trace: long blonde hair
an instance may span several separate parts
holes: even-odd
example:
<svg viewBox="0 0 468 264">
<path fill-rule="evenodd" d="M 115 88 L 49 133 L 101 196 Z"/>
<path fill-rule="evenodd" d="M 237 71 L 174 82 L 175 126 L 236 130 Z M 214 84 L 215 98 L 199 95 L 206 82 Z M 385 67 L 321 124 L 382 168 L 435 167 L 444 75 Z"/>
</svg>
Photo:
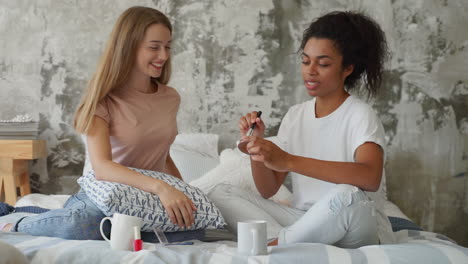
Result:
<svg viewBox="0 0 468 264">
<path fill-rule="evenodd" d="M 120 15 L 112 31 L 105 48 L 94 75 L 88 85 L 75 113 L 74 126 L 77 132 L 86 134 L 89 129 L 98 104 L 106 96 L 114 89 L 125 83 L 128 79 L 135 62 L 137 49 L 144 37 L 147 28 L 154 24 L 161 24 L 165 26 L 172 32 L 172 27 L 168 18 L 162 13 L 155 9 L 146 7 L 136 6 L 128 9 Z M 170 57 L 165 63 L 162 70 L 161 76 L 152 80 L 164 84 L 168 84 L 171 73 L 171 62 Z"/>
</svg>

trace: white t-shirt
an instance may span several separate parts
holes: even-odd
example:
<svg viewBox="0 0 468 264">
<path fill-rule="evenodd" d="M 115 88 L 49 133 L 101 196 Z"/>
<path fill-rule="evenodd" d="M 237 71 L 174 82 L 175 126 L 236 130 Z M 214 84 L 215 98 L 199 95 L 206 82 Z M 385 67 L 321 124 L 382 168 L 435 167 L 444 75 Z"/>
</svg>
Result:
<svg viewBox="0 0 468 264">
<path fill-rule="evenodd" d="M 328 161 L 349 162 L 355 162 L 355 153 L 358 147 L 367 142 L 373 142 L 381 146 L 385 153 L 385 135 L 383 127 L 378 117 L 371 107 L 357 97 L 349 96 L 333 113 L 321 118 L 316 118 L 315 111 L 315 98 L 306 102 L 291 107 L 285 116 L 280 126 L 276 143 L 285 151 L 294 155 Z M 303 210 L 307 210 L 336 184 L 323 181 L 296 173 L 291 172 L 293 192 L 293 207 Z M 384 173 L 378 193 L 369 193 L 372 199 L 377 202 L 381 199 L 385 199 L 384 187 Z"/>
</svg>

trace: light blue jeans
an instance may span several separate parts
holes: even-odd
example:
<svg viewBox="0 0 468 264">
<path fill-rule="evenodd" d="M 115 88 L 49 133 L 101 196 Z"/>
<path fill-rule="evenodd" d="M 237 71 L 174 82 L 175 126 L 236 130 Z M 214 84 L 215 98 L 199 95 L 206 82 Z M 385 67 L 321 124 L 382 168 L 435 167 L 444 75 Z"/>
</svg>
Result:
<svg viewBox="0 0 468 264">
<path fill-rule="evenodd" d="M 85 240 L 91 239 L 94 240 L 101 240 L 102 238 L 99 230 L 100 220 L 106 216 L 93 204 L 84 191 L 81 191 L 76 194 L 71 196 L 64 205 L 64 208 L 52 210 L 44 213 L 32 216 L 24 217 L 17 221 L 11 231 L 22 232 L 37 236 L 43 236 L 58 237 L 66 239 Z M 110 226 L 109 221 L 106 221 L 103 227 L 103 231 L 108 236 L 110 232 Z"/>
<path fill-rule="evenodd" d="M 278 244 L 307 242 L 320 243 L 339 246 L 345 248 L 356 248 L 367 245 L 378 244 L 377 221 L 374 204 L 363 191 L 354 186 L 342 184 L 338 185 L 318 201 L 307 211 L 300 210 L 265 199 L 258 195 L 231 185 L 222 184 L 217 186 L 208 195 L 220 210 L 228 225 L 229 230 L 237 235 L 237 222 L 247 220 L 267 220 L 267 235 L 269 239 L 278 237 Z"/>
<path fill-rule="evenodd" d="M 93 202 L 88 197 L 85 192 L 81 190 L 76 194 L 71 196 L 64 205 L 64 208 L 52 210 L 37 215 L 24 217 L 20 218 L 14 225 L 11 231 L 16 232 L 23 232 L 31 235 L 40 236 L 59 237 L 64 239 L 83 240 L 103 240 L 100 231 L 100 222 L 105 216 L 99 208 L 95 206 Z M 191 231 L 186 231 L 166 233 L 167 239 L 171 242 L 177 242 L 194 239 L 198 239 L 202 238 L 204 234 L 204 230 L 193 230 Z M 141 237 L 144 242 L 158 243 L 159 241 L 154 232 L 141 232 Z M 103 231 L 106 237 L 110 237 L 111 225 L 109 221 L 105 221 L 103 225 Z"/>
</svg>

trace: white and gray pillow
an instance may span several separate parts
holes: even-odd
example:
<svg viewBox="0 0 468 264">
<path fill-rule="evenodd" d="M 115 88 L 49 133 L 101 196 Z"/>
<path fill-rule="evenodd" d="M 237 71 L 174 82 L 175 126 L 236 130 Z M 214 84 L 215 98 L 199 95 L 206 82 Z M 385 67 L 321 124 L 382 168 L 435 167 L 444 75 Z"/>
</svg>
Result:
<svg viewBox="0 0 468 264">
<path fill-rule="evenodd" d="M 218 143 L 219 136 L 215 134 L 195 133 L 185 133 L 177 135 L 177 136 L 170 149 L 170 154 L 184 181 L 189 183 L 201 177 L 219 164 Z"/>
<path fill-rule="evenodd" d="M 165 232 L 172 232 L 186 230 L 190 230 L 212 228 L 223 228 L 226 224 L 219 210 L 200 189 L 189 185 L 181 180 L 165 173 L 133 168 L 129 168 L 145 175 L 162 180 L 181 191 L 193 201 L 197 209 L 195 213 L 195 222 L 190 229 L 184 229 L 172 223 L 158 196 L 151 193 L 146 192 L 134 187 L 120 183 L 96 180 L 93 169 L 78 179 L 78 183 L 88 196 L 105 215 L 111 216 L 115 213 L 120 213 L 139 217 L 143 219 L 142 231 L 152 231 L 154 226 Z"/>
</svg>

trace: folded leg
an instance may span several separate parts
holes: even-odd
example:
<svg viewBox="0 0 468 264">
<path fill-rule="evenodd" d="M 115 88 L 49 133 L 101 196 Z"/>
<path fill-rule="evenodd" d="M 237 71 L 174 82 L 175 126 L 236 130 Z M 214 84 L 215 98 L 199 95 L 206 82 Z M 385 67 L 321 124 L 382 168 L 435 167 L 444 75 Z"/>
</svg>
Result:
<svg viewBox="0 0 468 264">
<path fill-rule="evenodd" d="M 23 217 L 14 224 L 12 231 L 22 232 L 38 236 L 43 236 L 60 237 L 66 239 L 86 240 L 91 239 L 97 240 L 102 239 L 99 229 L 100 222 L 105 215 L 92 203 L 84 192 L 80 192 L 70 197 L 62 209 L 57 209 L 33 216 Z M 104 230 L 108 235 L 110 229 L 110 224 L 106 222 Z"/>
<path fill-rule="evenodd" d="M 232 185 L 222 184 L 217 186 L 208 194 L 210 198 L 217 206 L 228 224 L 227 228 L 232 232 L 237 234 L 237 222 L 248 220 L 263 220 L 267 222 L 267 233 L 268 239 L 277 238 L 280 230 L 285 226 L 291 225 L 304 214 L 304 211 L 289 207 L 285 205 L 279 204 L 267 199 L 265 199 L 259 195 Z"/>
<path fill-rule="evenodd" d="M 347 248 L 355 248 L 367 245 L 378 244 L 377 225 L 377 217 L 375 211 L 374 204 L 363 191 L 354 186 L 348 185 L 337 185 L 334 189 L 314 204 L 299 220 L 290 226 L 281 230 L 279 236 L 279 244 L 289 243 L 308 242 L 331 244 Z"/>
</svg>

